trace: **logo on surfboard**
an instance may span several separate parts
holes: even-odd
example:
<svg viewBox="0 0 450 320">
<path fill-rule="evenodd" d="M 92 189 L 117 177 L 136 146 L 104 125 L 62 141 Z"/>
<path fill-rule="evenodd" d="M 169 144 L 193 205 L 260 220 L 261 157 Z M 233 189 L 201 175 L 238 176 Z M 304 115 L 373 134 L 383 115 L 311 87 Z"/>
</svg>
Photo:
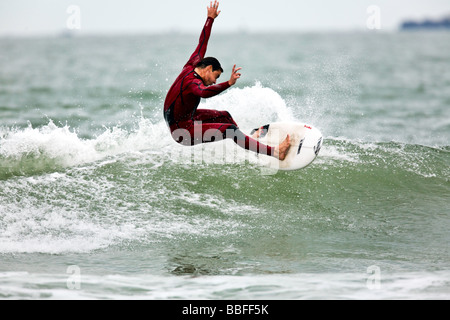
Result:
<svg viewBox="0 0 450 320">
<path fill-rule="evenodd" d="M 322 144 L 322 136 L 318 141 L 317 145 L 314 148 L 315 155 L 317 156 L 321 148 Z"/>
</svg>

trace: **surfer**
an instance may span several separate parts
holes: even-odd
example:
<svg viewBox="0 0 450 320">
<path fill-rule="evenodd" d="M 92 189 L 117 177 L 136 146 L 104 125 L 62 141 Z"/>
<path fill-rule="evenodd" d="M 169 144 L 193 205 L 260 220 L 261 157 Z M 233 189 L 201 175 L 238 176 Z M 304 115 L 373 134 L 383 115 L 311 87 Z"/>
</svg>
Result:
<svg viewBox="0 0 450 320">
<path fill-rule="evenodd" d="M 240 69 L 233 65 L 231 77 L 228 81 L 218 84 L 216 82 L 223 72 L 220 62 L 214 57 L 205 57 L 206 51 L 214 20 L 218 17 L 221 11 L 217 10 L 220 3 L 216 0 L 207 7 L 207 19 L 200 37 L 198 46 L 169 90 L 164 103 L 164 117 L 174 140 L 180 144 L 189 146 L 232 138 L 236 144 L 248 150 L 267 155 L 284 160 L 291 144 L 289 135 L 279 146 L 273 147 L 265 145 L 246 135 L 241 131 L 229 112 L 203 109 L 197 109 L 202 98 L 209 98 L 217 95 L 234 85 L 241 76 Z"/>
</svg>

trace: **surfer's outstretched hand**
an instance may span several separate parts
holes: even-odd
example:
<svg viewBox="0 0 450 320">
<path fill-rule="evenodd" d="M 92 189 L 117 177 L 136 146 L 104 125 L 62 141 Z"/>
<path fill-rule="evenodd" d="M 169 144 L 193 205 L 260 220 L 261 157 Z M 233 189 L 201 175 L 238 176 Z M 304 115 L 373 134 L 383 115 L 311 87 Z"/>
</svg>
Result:
<svg viewBox="0 0 450 320">
<path fill-rule="evenodd" d="M 210 17 L 214 19 L 219 15 L 221 11 L 218 11 L 219 4 L 220 3 L 216 0 L 214 1 L 214 5 L 212 1 L 211 1 L 209 6 L 207 8 L 208 17 Z"/>
<path fill-rule="evenodd" d="M 228 81 L 230 86 L 234 85 L 239 78 L 241 77 L 241 73 L 237 72 L 242 69 L 241 67 L 237 68 L 236 69 L 236 65 L 233 66 L 233 67 L 231 76 L 229 81 Z"/>
</svg>

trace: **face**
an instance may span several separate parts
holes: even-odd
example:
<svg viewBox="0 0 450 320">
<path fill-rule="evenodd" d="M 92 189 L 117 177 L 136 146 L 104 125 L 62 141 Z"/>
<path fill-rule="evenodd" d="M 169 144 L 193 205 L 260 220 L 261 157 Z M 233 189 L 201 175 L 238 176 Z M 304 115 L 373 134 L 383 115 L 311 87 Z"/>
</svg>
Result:
<svg viewBox="0 0 450 320">
<path fill-rule="evenodd" d="M 205 68 L 205 74 L 203 78 L 202 78 L 204 82 L 205 85 L 208 86 L 215 84 L 216 84 L 217 79 L 221 76 L 221 72 L 220 70 L 212 71 L 212 67 L 211 65 Z"/>
</svg>

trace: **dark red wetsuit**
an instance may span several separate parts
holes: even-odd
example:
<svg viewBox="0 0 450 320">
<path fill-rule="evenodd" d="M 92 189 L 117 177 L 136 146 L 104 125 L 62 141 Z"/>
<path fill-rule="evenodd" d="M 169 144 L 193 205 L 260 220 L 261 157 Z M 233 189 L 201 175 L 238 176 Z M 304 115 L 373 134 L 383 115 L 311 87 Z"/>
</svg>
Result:
<svg viewBox="0 0 450 320">
<path fill-rule="evenodd" d="M 201 109 L 197 110 L 200 102 L 201 98 L 209 98 L 217 95 L 230 87 L 229 83 L 225 82 L 210 86 L 205 86 L 200 76 L 194 71 L 197 64 L 204 58 L 214 19 L 208 18 L 203 29 L 200 37 L 198 46 L 169 90 L 164 105 L 164 117 L 170 129 L 173 139 L 177 142 L 184 145 L 192 145 L 231 138 L 239 145 L 245 149 L 269 155 L 273 155 L 274 148 L 260 143 L 242 133 L 233 119 L 227 111 L 222 111 Z"/>
</svg>

